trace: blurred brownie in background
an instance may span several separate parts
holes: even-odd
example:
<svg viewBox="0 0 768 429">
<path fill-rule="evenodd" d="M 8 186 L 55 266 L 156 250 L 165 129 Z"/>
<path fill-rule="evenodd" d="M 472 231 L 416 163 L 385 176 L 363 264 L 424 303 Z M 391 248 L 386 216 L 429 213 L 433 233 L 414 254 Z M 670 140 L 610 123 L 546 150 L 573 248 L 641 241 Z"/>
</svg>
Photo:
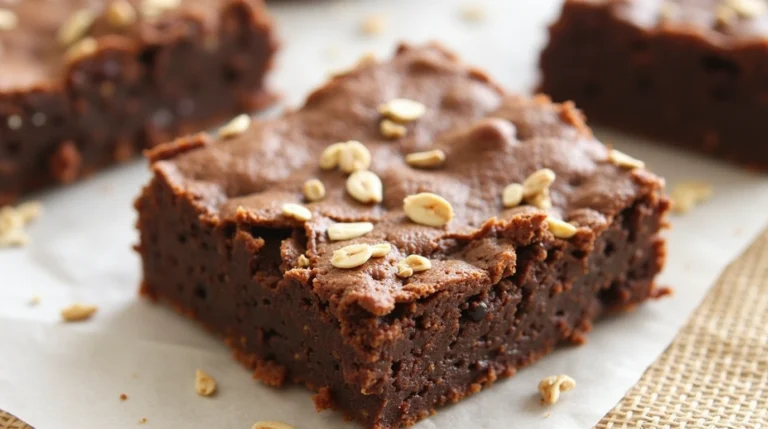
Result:
<svg viewBox="0 0 768 429">
<path fill-rule="evenodd" d="M 768 4 L 763 0 L 603 0 L 567 0 L 558 21 L 550 27 L 550 41 L 541 57 L 543 80 L 540 89 L 557 100 L 574 100 L 594 122 L 670 142 L 763 171 L 768 171 L 768 146 L 764 141 L 768 131 L 768 36 Z"/>
<path fill-rule="evenodd" d="M 13 201 L 22 194 L 51 184 L 71 182 L 94 171 L 131 158 L 144 149 L 186 133 L 206 128 L 237 113 L 265 107 L 272 99 L 263 86 L 263 78 L 270 65 L 277 45 L 262 0 L 143 0 L 139 1 L 29 0 L 14 2 L 0 0 L 0 205 Z"/>
</svg>

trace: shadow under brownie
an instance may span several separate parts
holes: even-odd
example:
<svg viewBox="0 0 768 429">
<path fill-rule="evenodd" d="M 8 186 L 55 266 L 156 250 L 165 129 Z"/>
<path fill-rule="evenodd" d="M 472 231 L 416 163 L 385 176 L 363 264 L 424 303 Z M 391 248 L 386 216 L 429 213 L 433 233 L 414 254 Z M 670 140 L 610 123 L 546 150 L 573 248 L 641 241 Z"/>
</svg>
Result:
<svg viewBox="0 0 768 429">
<path fill-rule="evenodd" d="M 263 87 L 263 78 L 271 63 L 276 46 L 271 23 L 261 0 L 159 0 L 89 2 L 84 0 L 25 0 L 8 4 L 0 2 L 0 195 L 0 205 L 14 201 L 22 194 L 57 183 L 68 183 L 109 165 L 130 159 L 143 150 L 190 132 L 202 130 L 236 114 L 267 106 L 273 100 Z"/>
<path fill-rule="evenodd" d="M 255 122 L 219 139 L 203 134 L 177 140 L 148 152 L 154 176 L 136 202 L 144 276 L 141 294 L 168 303 L 225 338 L 239 359 L 267 384 L 302 383 L 318 393 L 314 397 L 317 409 L 333 408 L 371 428 L 393 428 L 410 425 L 434 412 L 438 406 L 459 401 L 542 357 L 560 343 L 581 343 L 594 320 L 609 311 L 624 310 L 657 295 L 653 280 L 664 264 L 665 246 L 660 234 L 670 202 L 662 195 L 663 181 L 642 167 L 642 163 L 598 143 L 572 104 L 553 104 L 544 96 L 529 98 L 507 94 L 483 72 L 466 65 L 440 46 L 401 47 L 389 62 L 366 61 L 312 93 L 302 108 L 274 120 Z"/>
</svg>

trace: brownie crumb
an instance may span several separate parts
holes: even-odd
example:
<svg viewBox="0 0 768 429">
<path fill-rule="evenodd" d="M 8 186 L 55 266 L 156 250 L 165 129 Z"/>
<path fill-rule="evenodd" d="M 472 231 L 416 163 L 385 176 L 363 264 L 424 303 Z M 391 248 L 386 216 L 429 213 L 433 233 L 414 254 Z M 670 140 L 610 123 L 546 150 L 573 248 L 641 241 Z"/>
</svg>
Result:
<svg viewBox="0 0 768 429">
<path fill-rule="evenodd" d="M 262 381 L 263 383 L 273 387 L 280 387 L 285 383 L 287 372 L 285 367 L 276 363 L 269 361 L 265 361 L 261 362 L 257 362 L 256 367 L 252 374 L 253 378 Z"/>
<path fill-rule="evenodd" d="M 672 211 L 677 214 L 683 214 L 687 213 L 697 205 L 709 199 L 712 195 L 713 191 L 711 185 L 703 182 L 691 181 L 678 183 L 673 189 L 671 194 L 672 204 Z"/>
<path fill-rule="evenodd" d="M 316 394 L 312 396 L 312 399 L 318 412 L 325 410 L 332 409 L 333 407 L 333 403 L 331 391 L 329 387 L 321 387 Z"/>
<path fill-rule="evenodd" d="M 148 421 L 149 420 L 145 417 L 141 417 L 143 418 L 139 419 L 138 424 L 142 425 L 147 423 Z"/>
<path fill-rule="evenodd" d="M 119 398 L 121 401 L 125 401 L 129 398 L 128 397 L 126 394 L 122 393 L 123 394 L 120 394 Z"/>
<path fill-rule="evenodd" d="M 562 375 L 549 376 L 541 380 L 538 386 L 538 389 L 543 403 L 550 404 L 555 404 L 559 399 L 560 393 L 568 391 L 574 388 L 576 384 L 574 379 L 567 375 L 562 374 Z"/>
<path fill-rule="evenodd" d="M 655 287 L 651 292 L 650 297 L 654 299 L 658 299 L 673 295 L 674 294 L 674 290 L 673 288 L 664 286 L 665 287 Z"/>
<path fill-rule="evenodd" d="M 70 306 L 65 308 L 61 311 L 61 315 L 62 319 L 66 322 L 77 322 L 84 321 L 89 319 L 95 314 L 98 309 L 98 307 L 94 305 L 82 304 L 74 304 Z"/>
</svg>

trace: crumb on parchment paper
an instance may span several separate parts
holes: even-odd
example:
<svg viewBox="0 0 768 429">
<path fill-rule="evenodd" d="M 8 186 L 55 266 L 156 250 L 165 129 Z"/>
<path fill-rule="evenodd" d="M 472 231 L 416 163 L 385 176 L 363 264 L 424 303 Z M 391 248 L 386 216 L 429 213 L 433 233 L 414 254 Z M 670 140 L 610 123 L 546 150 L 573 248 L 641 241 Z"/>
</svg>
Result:
<svg viewBox="0 0 768 429">
<path fill-rule="evenodd" d="M 466 3 L 460 6 L 459 15 L 464 21 L 469 22 L 481 22 L 487 19 L 487 11 L 485 5 L 473 2 L 469 3 Z"/>
<path fill-rule="evenodd" d="M 575 380 L 569 376 L 564 374 L 556 375 L 546 377 L 539 382 L 538 389 L 543 403 L 550 404 L 555 404 L 559 399 L 561 392 L 565 392 L 574 388 L 576 384 Z"/>
<path fill-rule="evenodd" d="M 35 294 L 33 294 L 27 302 L 29 306 L 35 306 L 39 305 L 41 301 L 41 297 L 39 295 Z"/>
<path fill-rule="evenodd" d="M 74 304 L 61 310 L 61 315 L 62 319 L 66 322 L 77 322 L 84 321 L 89 319 L 97 312 L 98 308 L 97 306 L 88 304 Z"/>
<path fill-rule="evenodd" d="M 360 30 L 364 35 L 369 36 L 375 36 L 379 35 L 385 31 L 388 25 L 387 17 L 381 14 L 372 14 L 367 16 L 361 21 L 360 26 Z"/>
<path fill-rule="evenodd" d="M 25 230 L 26 226 L 40 216 L 42 210 L 42 206 L 39 202 L 31 201 L 14 206 L 5 206 L 0 209 L 0 248 L 7 247 L 18 247 L 27 245 L 29 238 Z"/>
<path fill-rule="evenodd" d="M 672 202 L 672 211 L 677 214 L 685 214 L 698 205 L 711 198 L 713 191 L 712 186 L 707 183 L 699 181 L 685 181 L 677 184 L 673 189 L 670 195 Z"/>
<path fill-rule="evenodd" d="M 213 395 L 216 391 L 217 386 L 214 378 L 202 370 L 197 368 L 195 375 L 195 389 L 198 395 L 207 397 Z"/>
</svg>

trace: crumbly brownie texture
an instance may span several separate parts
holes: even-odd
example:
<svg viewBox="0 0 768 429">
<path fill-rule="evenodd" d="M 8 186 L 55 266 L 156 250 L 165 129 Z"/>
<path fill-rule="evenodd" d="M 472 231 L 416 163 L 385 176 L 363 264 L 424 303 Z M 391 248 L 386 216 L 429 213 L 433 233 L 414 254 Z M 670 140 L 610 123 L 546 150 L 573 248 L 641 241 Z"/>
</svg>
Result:
<svg viewBox="0 0 768 429">
<path fill-rule="evenodd" d="M 593 320 L 607 311 L 626 309 L 656 294 L 652 281 L 664 262 L 664 241 L 659 235 L 669 203 L 662 195 L 663 180 L 597 142 L 572 104 L 553 104 L 545 97 L 525 98 L 506 94 L 482 72 L 465 65 L 443 48 L 402 46 L 390 63 L 365 62 L 311 94 L 303 108 L 274 120 L 254 123 L 241 135 L 217 141 L 203 134 L 158 147 L 150 153 L 154 177 L 137 202 L 144 274 L 142 294 L 168 302 L 226 338 L 238 358 L 267 384 L 302 383 L 316 391 L 316 407 L 337 409 L 370 428 L 397 428 L 428 416 L 440 405 L 457 401 L 528 365 L 562 342 L 581 343 Z M 544 198 L 524 197 L 551 210 L 511 202 L 508 184 L 525 182 L 525 190 L 539 186 Z M 400 139 L 382 136 L 383 117 L 407 129 Z M 381 178 L 380 199 L 374 179 L 361 189 L 348 185 L 354 176 Z M 406 156 L 432 150 L 442 151 L 428 167 L 412 163 L 431 156 Z M 320 180 L 324 192 L 306 185 L 311 178 Z M 367 204 L 357 202 L 367 189 L 373 196 Z M 427 191 L 444 198 L 444 203 L 432 196 L 411 197 Z M 348 151 L 337 159 L 335 150 Z"/>
<path fill-rule="evenodd" d="M 768 74 L 768 4 L 763 0 L 673 0 L 655 1 L 633 0 L 567 0 L 558 21 L 550 27 L 550 41 L 541 57 L 543 81 L 539 89 L 557 100 L 574 100 L 586 113 L 590 120 L 692 149 L 763 171 L 768 171 L 768 145 L 761 143 L 768 132 L 768 86 L 764 77 Z"/>
<path fill-rule="evenodd" d="M 138 1 L 35 0 L 13 1 L 0 0 L 0 187 L 0 205 L 13 201 L 21 194 L 55 183 L 68 183 L 105 166 L 126 160 L 145 149 L 192 131 L 199 131 L 237 113 L 265 107 L 272 99 L 264 90 L 262 81 L 276 47 L 262 0 L 144 0 Z"/>
</svg>

